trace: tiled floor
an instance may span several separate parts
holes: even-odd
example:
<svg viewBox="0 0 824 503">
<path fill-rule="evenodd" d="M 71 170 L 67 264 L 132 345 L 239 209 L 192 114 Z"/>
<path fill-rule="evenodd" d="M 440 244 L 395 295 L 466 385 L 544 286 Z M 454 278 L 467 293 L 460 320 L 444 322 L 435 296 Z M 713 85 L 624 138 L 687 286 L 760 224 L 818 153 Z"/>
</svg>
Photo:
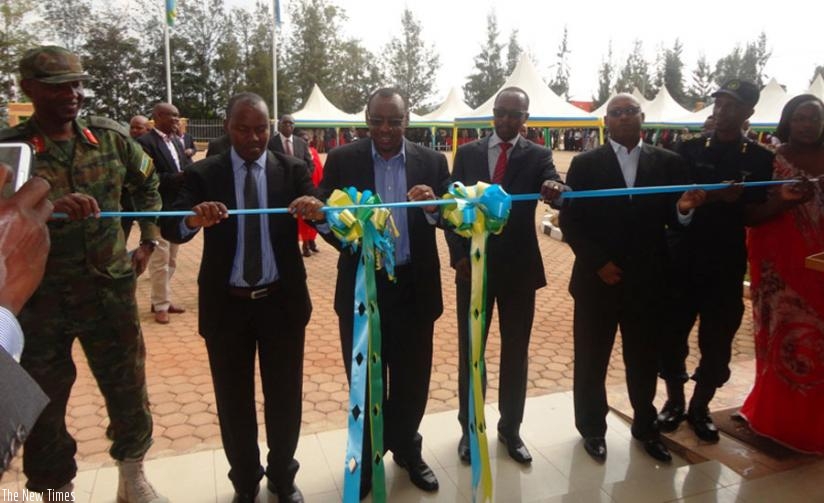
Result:
<svg viewBox="0 0 824 503">
<path fill-rule="evenodd" d="M 601 502 L 632 503 L 681 501 L 694 503 L 759 502 L 779 501 L 783 503 L 824 501 L 824 460 L 794 470 L 749 481 L 717 461 L 690 465 L 678 456 L 670 464 L 661 464 L 649 457 L 631 437 L 627 424 L 611 414 L 608 419 L 608 458 L 605 464 L 597 464 L 585 453 L 573 424 L 571 391 L 528 399 L 523 428 L 524 438 L 534 457 L 533 465 L 525 468 L 510 460 L 503 446 L 492 438 L 490 446 L 495 502 Z M 461 464 L 456 454 L 457 430 L 455 411 L 426 415 L 421 429 L 424 439 L 424 456 L 440 480 L 440 491 L 430 494 L 422 492 L 411 484 L 406 474 L 387 457 L 386 474 L 388 502 L 471 502 L 471 469 Z M 177 503 L 231 502 L 233 490 L 226 476 L 229 467 L 221 449 L 155 459 L 147 463 L 147 474 L 158 490 Z M 344 430 L 334 430 L 301 436 L 296 456 L 302 465 L 296 479 L 308 502 L 336 502 L 341 500 L 346 435 Z M 105 467 L 81 472 L 75 481 L 75 501 L 108 503 L 114 501 L 117 483 L 116 467 Z M 0 501 L 12 501 L 9 495 L 20 489 L 8 483 L 0 486 Z M 264 483 L 260 495 L 261 503 L 274 502 L 278 499 L 267 491 Z M 487 405 L 487 420 L 493 424 L 497 419 L 497 410 Z"/>
</svg>

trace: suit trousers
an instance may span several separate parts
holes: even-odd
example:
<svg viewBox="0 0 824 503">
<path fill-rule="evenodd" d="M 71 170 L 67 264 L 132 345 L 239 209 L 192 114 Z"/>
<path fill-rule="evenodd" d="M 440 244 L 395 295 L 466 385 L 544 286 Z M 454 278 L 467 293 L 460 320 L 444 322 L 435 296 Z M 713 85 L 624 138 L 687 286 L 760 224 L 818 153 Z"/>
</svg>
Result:
<svg viewBox="0 0 824 503">
<path fill-rule="evenodd" d="M 573 332 L 574 342 L 574 406 L 576 427 L 583 437 L 604 437 L 607 429 L 606 418 L 608 408 L 605 385 L 608 366 L 616 335 L 616 329 L 620 327 L 627 386 L 630 400 L 634 413 L 631 430 L 634 437 L 643 440 L 658 438 L 656 420 L 657 412 L 653 404 L 656 391 L 657 369 L 656 337 L 659 333 L 656 310 L 646 310 L 615 298 L 575 296 Z"/>
<path fill-rule="evenodd" d="M 698 330 L 698 344 L 701 356 L 693 377 L 696 382 L 712 388 L 721 387 L 731 376 L 730 365 L 733 339 L 741 323 L 744 311 L 743 296 L 743 275 L 732 273 L 720 273 L 699 283 L 687 281 L 671 288 L 668 312 L 669 319 L 663 332 L 664 340 L 661 347 L 660 362 L 661 377 L 669 382 L 682 383 L 688 379 L 686 360 L 689 353 L 688 339 L 696 319 L 700 318 Z"/>
<path fill-rule="evenodd" d="M 215 392 L 223 446 L 230 465 L 229 477 L 237 492 L 252 492 L 264 474 L 260 461 L 255 393 L 255 358 L 259 358 L 260 374 L 264 403 L 264 417 L 268 449 L 266 477 L 279 487 L 290 488 L 299 466 L 294 457 L 300 432 L 301 418 L 305 324 L 283 321 L 291 319 L 284 313 L 288 292 L 277 291 L 267 297 L 253 300 L 227 296 L 222 314 L 233 322 L 219 325 L 232 328 L 222 333 L 204 335 L 206 344 Z"/>
<path fill-rule="evenodd" d="M 535 307 L 535 292 L 534 288 L 520 289 L 512 289 L 501 293 L 489 282 L 487 292 L 486 323 L 482 341 L 481 356 L 484 354 L 493 312 L 493 306 L 497 303 L 501 343 L 499 397 L 500 417 L 497 430 L 510 435 L 518 433 L 523 418 L 528 378 L 528 352 Z M 459 347 L 459 413 L 458 417 L 463 433 L 467 434 L 468 418 L 469 369 L 470 363 L 468 331 L 471 288 L 470 281 L 457 280 L 456 285 Z M 484 365 L 482 381 L 485 396 L 487 379 Z"/>
<path fill-rule="evenodd" d="M 421 456 L 421 440 L 418 430 L 426 408 L 431 373 L 434 321 L 421 316 L 415 311 L 415 287 L 413 271 L 407 266 L 397 266 L 396 271 L 397 283 L 390 283 L 383 271 L 376 272 L 379 311 L 381 320 L 382 350 L 384 387 L 383 407 L 384 417 L 384 448 L 405 459 L 413 460 Z M 343 356 L 348 378 L 351 374 L 351 364 L 353 337 L 353 316 L 340 316 L 339 323 Z M 371 451 L 367 435 L 364 441 L 364 453 Z"/>
<path fill-rule="evenodd" d="M 168 310 L 171 304 L 171 280 L 176 268 L 176 259 L 179 249 L 179 245 L 160 238 L 158 244 L 150 257 L 148 267 L 151 280 L 151 305 L 158 311 L 163 311 Z"/>
</svg>

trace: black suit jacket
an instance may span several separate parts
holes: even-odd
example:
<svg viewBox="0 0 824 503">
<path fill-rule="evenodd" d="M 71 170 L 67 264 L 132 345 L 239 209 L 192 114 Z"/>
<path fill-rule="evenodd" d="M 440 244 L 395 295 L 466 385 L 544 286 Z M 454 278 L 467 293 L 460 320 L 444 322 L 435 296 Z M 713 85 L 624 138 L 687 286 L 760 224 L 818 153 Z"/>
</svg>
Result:
<svg viewBox="0 0 824 503">
<path fill-rule="evenodd" d="M 180 164 L 181 171 L 177 169 L 169 149 L 159 134 L 153 131 L 149 131 L 136 140 L 153 160 L 155 168 L 159 178 L 159 191 L 161 195 L 164 210 L 170 209 L 183 183 L 181 172 L 192 163 L 191 159 L 185 155 L 178 139 L 174 138 L 172 142 L 177 153 Z"/>
<path fill-rule="evenodd" d="M 668 259 L 666 228 L 678 225 L 676 203 L 681 194 L 648 195 L 565 200 L 560 216 L 560 224 L 564 237 L 576 254 L 570 284 L 570 292 L 574 297 L 587 296 L 591 299 L 610 298 L 618 294 L 618 289 L 605 284 L 597 274 L 598 270 L 611 261 L 624 271 L 621 283 L 633 302 L 644 303 L 659 299 L 666 280 L 665 269 Z M 567 175 L 567 184 L 574 190 L 621 188 L 627 187 L 612 145 L 608 143 L 601 147 L 574 157 Z M 642 144 L 635 187 L 681 184 L 687 183 L 687 170 L 683 158 L 670 151 Z"/>
<path fill-rule="evenodd" d="M 206 157 L 209 157 L 229 152 L 231 145 L 228 135 L 223 135 L 219 137 L 211 140 L 209 140 L 207 150 Z"/>
<path fill-rule="evenodd" d="M 440 267 L 435 234 L 436 228 L 428 222 L 422 208 L 407 208 L 407 213 L 412 267 L 417 299 L 416 305 L 408 307 L 418 310 L 418 315 L 433 321 L 439 317 L 443 309 L 440 276 Z M 325 199 L 335 189 L 353 186 L 360 191 L 367 190 L 375 191 L 374 162 L 372 156 L 372 140 L 367 138 L 336 148 L 329 152 L 324 169 L 324 177 L 319 187 Z M 407 189 L 422 184 L 428 185 L 440 196 L 447 190 L 449 181 L 448 166 L 444 155 L 405 140 Z M 355 277 L 360 254 L 342 250 L 339 257 L 335 299 L 335 309 L 339 316 L 351 317 L 353 312 Z M 340 250 L 340 244 L 334 236 L 324 235 L 325 239 Z"/>
<path fill-rule="evenodd" d="M 546 285 L 545 271 L 537 239 L 535 216 L 537 201 L 523 201 L 512 204 L 510 216 L 501 234 L 490 236 L 487 245 L 488 257 L 487 268 L 489 281 L 497 286 L 498 290 L 516 287 L 540 288 Z M 509 155 L 507 168 L 501 187 L 510 194 L 527 193 L 539 193 L 544 180 L 560 180 L 552 160 L 551 151 L 521 137 Z M 472 186 L 480 181 L 491 183 L 488 162 L 490 136 L 458 148 L 453 166 L 452 179 Z M 469 254 L 470 241 L 447 229 L 446 235 L 452 265 Z"/>
<path fill-rule="evenodd" d="M 238 230 L 237 217 L 230 217 L 225 221 L 204 230 L 204 245 L 198 281 L 199 287 L 199 331 L 205 338 L 221 332 L 219 313 L 228 297 L 229 280 L 236 251 Z M 269 218 L 269 230 L 281 286 L 286 292 L 291 305 L 286 311 L 295 317 L 294 321 L 306 324 L 310 318 L 311 308 L 306 282 L 306 274 L 297 239 L 297 222 L 290 214 L 271 214 Z M 217 156 L 209 157 L 187 168 L 184 185 L 173 206 L 175 210 L 187 210 L 204 201 L 220 201 L 230 209 L 237 209 L 234 178 L 229 152 Z M 284 207 L 301 195 L 317 195 L 306 167 L 300 160 L 280 154 L 269 152 L 267 156 L 266 172 L 268 193 L 268 208 Z M 176 243 L 188 242 L 194 235 L 182 237 L 180 227 L 183 217 L 163 219 L 162 230 L 164 238 Z"/>
<path fill-rule="evenodd" d="M 313 160 L 306 141 L 299 137 L 293 135 L 292 138 L 293 152 L 293 156 L 300 159 L 303 159 L 311 173 L 314 168 Z M 280 134 L 275 134 L 270 139 L 268 147 L 275 152 L 285 153 L 282 140 Z"/>
</svg>

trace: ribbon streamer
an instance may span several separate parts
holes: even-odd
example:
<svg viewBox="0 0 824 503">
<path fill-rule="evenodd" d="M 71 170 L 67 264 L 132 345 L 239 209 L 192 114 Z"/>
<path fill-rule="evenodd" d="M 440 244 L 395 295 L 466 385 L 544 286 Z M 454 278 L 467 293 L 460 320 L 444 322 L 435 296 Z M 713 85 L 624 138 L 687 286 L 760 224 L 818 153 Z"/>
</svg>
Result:
<svg viewBox="0 0 824 503">
<path fill-rule="evenodd" d="M 777 185 L 801 182 L 796 179 L 748 182 L 660 186 L 573 191 L 563 192 L 560 197 L 567 199 L 651 194 L 680 192 L 697 189 L 706 190 L 718 190 L 727 188 L 731 186 L 754 187 Z M 182 211 L 101 211 L 99 217 L 104 218 L 123 217 L 138 218 L 196 216 L 194 212 L 186 210 Z M 392 203 L 377 203 L 369 205 L 374 208 L 397 208 L 420 207 L 437 205 L 442 206 L 454 204 L 454 200 L 448 199 L 439 200 L 412 201 Z M 288 208 L 260 208 L 258 209 L 236 209 L 228 210 L 228 215 L 281 214 L 291 213 Z M 541 199 L 541 195 L 536 193 L 510 195 L 511 201 L 520 201 Z M 357 204 L 349 204 L 334 208 L 327 206 L 320 209 L 325 212 L 345 210 L 358 210 L 362 206 Z M 69 214 L 56 212 L 52 214 L 52 219 L 67 219 Z M 807 180 L 814 183 L 821 181 L 820 177 Z M 467 202 L 476 203 L 480 201 L 476 198 L 470 198 Z"/>
<path fill-rule="evenodd" d="M 473 501 L 492 502 L 492 482 L 485 422 L 482 377 L 485 368 L 483 336 L 486 329 L 486 287 L 487 283 L 486 266 L 486 246 L 489 235 L 501 232 L 508 218 L 512 199 L 499 185 L 491 185 L 481 182 L 471 187 L 465 187 L 461 182 L 454 182 L 443 199 L 453 203 L 442 208 L 443 218 L 457 234 L 470 239 L 471 285 L 469 313 L 468 352 L 470 375 L 468 408 L 469 412 L 468 423 L 469 427 Z"/>
<path fill-rule="evenodd" d="M 331 230 L 344 246 L 356 254 L 360 247 L 360 258 L 356 275 L 354 299 L 354 318 L 348 423 L 348 435 L 344 479 L 344 503 L 358 503 L 363 462 L 372 463 L 372 501 L 381 502 L 386 501 L 385 474 L 383 460 L 383 417 L 382 402 L 383 392 L 380 319 L 374 271 L 385 268 L 390 279 L 394 281 L 394 239 L 398 233 L 391 216 L 391 211 L 382 207 L 379 196 L 368 191 L 361 193 L 351 187 L 345 190 L 335 190 L 327 202 L 327 218 Z M 362 460 L 365 414 L 369 414 L 371 446 L 370 460 Z M 365 409 L 367 382 L 368 386 L 369 408 Z"/>
</svg>

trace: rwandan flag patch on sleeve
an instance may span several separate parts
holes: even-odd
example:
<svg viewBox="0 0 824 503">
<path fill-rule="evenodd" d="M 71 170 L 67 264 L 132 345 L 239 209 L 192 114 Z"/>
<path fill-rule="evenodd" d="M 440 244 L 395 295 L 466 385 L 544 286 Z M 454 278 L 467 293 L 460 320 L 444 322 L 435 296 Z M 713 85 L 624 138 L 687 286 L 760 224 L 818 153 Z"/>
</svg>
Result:
<svg viewBox="0 0 824 503">
<path fill-rule="evenodd" d="M 140 166 L 140 171 L 146 179 L 151 175 L 153 169 L 153 162 L 151 158 L 145 153 L 143 153 Z"/>
</svg>

